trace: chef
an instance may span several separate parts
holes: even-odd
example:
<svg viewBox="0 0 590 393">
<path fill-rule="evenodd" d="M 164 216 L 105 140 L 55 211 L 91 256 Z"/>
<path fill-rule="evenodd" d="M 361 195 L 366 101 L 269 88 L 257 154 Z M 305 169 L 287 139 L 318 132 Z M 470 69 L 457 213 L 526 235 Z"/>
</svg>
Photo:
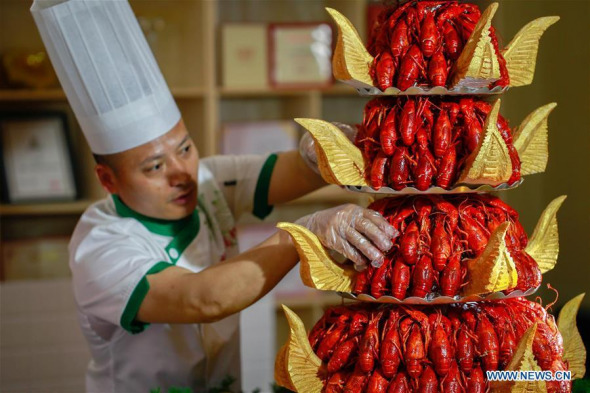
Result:
<svg viewBox="0 0 590 393">
<path fill-rule="evenodd" d="M 264 219 L 276 203 L 285 203 L 326 185 L 318 174 L 312 139 L 306 136 L 299 151 L 261 156 L 220 156 L 201 159 L 127 0 L 35 0 L 31 10 L 62 86 L 96 160 L 96 175 L 109 196 L 87 208 L 75 229 L 69 247 L 73 286 L 81 329 L 89 345 L 92 358 L 86 374 L 87 391 L 128 393 L 180 387 L 203 393 L 229 375 L 237 379 L 234 389 L 240 391 L 239 312 L 269 292 L 298 261 L 298 254 L 287 233 L 280 231 L 245 253 L 238 254 L 235 222 L 246 212 Z M 296 222 L 314 232 L 326 247 L 339 252 L 360 265 L 383 262 L 383 253 L 391 247 L 395 231 L 378 213 L 349 204 L 307 215 Z"/>
</svg>

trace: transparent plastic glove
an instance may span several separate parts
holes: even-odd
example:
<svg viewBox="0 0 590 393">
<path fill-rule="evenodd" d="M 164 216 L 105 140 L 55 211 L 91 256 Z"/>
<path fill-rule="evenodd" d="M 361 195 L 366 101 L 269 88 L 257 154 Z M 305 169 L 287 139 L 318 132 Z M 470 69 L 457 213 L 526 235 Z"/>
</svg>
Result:
<svg viewBox="0 0 590 393">
<path fill-rule="evenodd" d="M 313 138 L 309 132 L 306 132 L 300 140 L 299 147 L 299 151 L 301 156 L 305 162 L 315 173 L 320 174 L 318 166 L 317 158 L 315 148 L 315 142 Z M 331 123 L 336 126 L 353 142 L 356 136 L 357 131 L 356 127 L 348 124 L 336 122 Z"/>
<path fill-rule="evenodd" d="M 353 261 L 357 270 L 363 270 L 369 262 L 376 267 L 382 266 L 385 258 L 384 254 L 393 246 L 392 240 L 398 236 L 399 232 L 394 228 L 377 212 L 351 204 L 347 204 L 319 211 L 299 219 L 295 223 L 304 226 L 316 235 L 324 246 L 338 252 L 347 258 Z"/>
</svg>

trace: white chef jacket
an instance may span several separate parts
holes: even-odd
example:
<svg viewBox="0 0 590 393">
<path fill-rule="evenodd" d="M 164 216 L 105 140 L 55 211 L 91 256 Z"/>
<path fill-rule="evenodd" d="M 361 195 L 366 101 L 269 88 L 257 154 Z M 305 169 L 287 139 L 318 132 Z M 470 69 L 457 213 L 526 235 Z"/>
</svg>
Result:
<svg viewBox="0 0 590 393">
<path fill-rule="evenodd" d="M 182 220 L 170 221 L 150 218 L 133 211 L 114 195 L 92 205 L 85 211 L 75 229 L 69 246 L 74 292 L 81 329 L 89 344 L 92 358 L 87 370 L 86 383 L 88 392 L 147 393 L 158 388 L 164 393 L 171 387 L 188 388 L 195 392 L 206 392 L 208 388 L 219 385 L 222 379 L 230 375 L 238 380 L 232 386 L 232 390 L 240 391 L 239 314 L 235 314 L 218 322 L 206 324 L 145 324 L 136 320 L 136 314 L 150 287 L 145 275 L 156 273 L 174 265 L 198 272 L 215 263 L 238 253 L 235 222 L 243 212 L 251 212 L 263 219 L 272 209 L 267 202 L 270 178 L 277 156 L 224 156 L 201 159 L 198 177 L 198 207 L 192 215 Z"/>
</svg>

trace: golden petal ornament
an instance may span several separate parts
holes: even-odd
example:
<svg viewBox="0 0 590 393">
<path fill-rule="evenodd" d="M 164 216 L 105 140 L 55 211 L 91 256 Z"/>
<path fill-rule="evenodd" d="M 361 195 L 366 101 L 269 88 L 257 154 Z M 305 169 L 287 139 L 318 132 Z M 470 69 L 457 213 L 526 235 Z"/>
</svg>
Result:
<svg viewBox="0 0 590 393">
<path fill-rule="evenodd" d="M 277 224 L 277 227 L 288 232 L 292 237 L 300 257 L 300 275 L 303 283 L 309 287 L 321 290 L 329 290 L 345 292 L 352 292 L 353 280 L 356 274 L 355 270 L 349 265 L 343 265 L 332 260 L 319 240 L 316 235 L 304 227 L 296 224 L 282 222 Z"/>
<path fill-rule="evenodd" d="M 497 80 L 501 78 L 499 61 L 491 40 L 490 32 L 491 22 L 494 15 L 498 7 L 498 3 L 491 3 L 482 14 L 472 33 L 455 64 L 452 71 L 451 86 L 458 88 L 467 87 L 476 89 L 486 87 Z"/>
<path fill-rule="evenodd" d="M 582 293 L 569 301 L 564 305 L 558 316 L 557 325 L 563 339 L 563 348 L 564 346 L 563 360 L 568 362 L 568 368 L 572 373 L 572 379 L 584 378 L 585 373 L 586 351 L 576 324 L 576 317 L 585 293 Z"/>
<path fill-rule="evenodd" d="M 487 184 L 493 186 L 508 182 L 512 174 L 512 166 L 507 146 L 498 129 L 497 122 L 501 103 L 499 99 L 494 103 L 484 126 L 484 131 L 479 144 L 467 159 L 465 167 L 456 183 L 475 184 Z"/>
<path fill-rule="evenodd" d="M 321 174 L 325 181 L 332 184 L 356 186 L 369 186 L 364 176 L 365 170 L 365 163 L 361 152 L 338 127 L 331 123 L 323 120 L 300 118 L 296 118 L 295 121 L 309 131 L 313 138 L 316 144 L 316 151 L 318 159 L 318 166 Z"/>
<path fill-rule="evenodd" d="M 322 362 L 313 351 L 310 345 L 305 328 L 302 322 L 294 312 L 284 305 L 282 305 L 290 328 L 286 354 L 284 363 L 287 371 L 290 384 L 291 387 L 284 385 L 283 386 L 300 393 L 317 393 L 323 390 L 324 384 L 320 376 Z M 280 384 L 282 382 L 276 381 Z"/>
<path fill-rule="evenodd" d="M 325 8 L 336 23 L 338 30 L 338 36 L 332 63 L 334 77 L 339 80 L 344 81 L 360 82 L 357 87 L 373 87 L 373 82 L 369 72 L 374 58 L 369 54 L 356 29 L 346 17 L 336 10 L 331 8 Z"/>
<path fill-rule="evenodd" d="M 506 65 L 510 79 L 510 86 L 516 87 L 530 84 L 533 80 L 540 38 L 546 29 L 561 19 L 557 16 L 549 16 L 536 19 L 530 22 L 521 29 L 502 52 Z"/>
<path fill-rule="evenodd" d="M 556 216 L 557 212 L 566 198 L 565 194 L 555 199 L 546 207 L 541 216 L 529 241 L 525 250 L 537 263 L 542 273 L 552 270 L 556 264 L 559 251 L 559 243 L 558 228 Z"/>
<path fill-rule="evenodd" d="M 541 367 L 539 366 L 534 357 L 533 350 L 533 342 L 537 328 L 537 323 L 534 323 L 524 334 L 521 338 L 510 362 L 505 369 L 508 371 L 542 371 Z M 547 393 L 546 381 L 539 381 L 500 381 L 490 383 L 491 393 Z"/>
<path fill-rule="evenodd" d="M 550 103 L 535 110 L 524 119 L 520 126 L 515 129 L 513 138 L 514 142 L 514 146 L 518 152 L 521 162 L 521 175 L 526 175 L 544 172 L 546 168 L 548 160 L 548 116 L 557 105 L 556 103 Z"/>
<path fill-rule="evenodd" d="M 491 235 L 483 252 L 475 259 L 468 261 L 467 268 L 469 279 L 468 284 L 464 287 L 463 296 L 479 295 L 488 293 L 497 292 L 513 288 L 517 285 L 518 278 L 514 261 L 510 254 L 505 242 L 505 236 L 510 224 L 506 222 L 498 226 Z"/>
<path fill-rule="evenodd" d="M 274 377 L 277 384 L 286 388 L 290 390 L 296 390 L 292 383 L 290 377 L 287 366 L 287 362 L 288 350 L 289 343 L 287 341 L 280 349 L 277 354 L 275 361 Z"/>
</svg>

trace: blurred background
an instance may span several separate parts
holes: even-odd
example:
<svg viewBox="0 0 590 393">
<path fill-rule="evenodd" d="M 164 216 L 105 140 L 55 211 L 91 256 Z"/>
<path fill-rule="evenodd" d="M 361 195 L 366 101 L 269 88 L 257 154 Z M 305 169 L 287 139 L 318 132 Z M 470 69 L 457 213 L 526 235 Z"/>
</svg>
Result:
<svg viewBox="0 0 590 393">
<path fill-rule="evenodd" d="M 3 169 L 2 200 L 0 207 L 0 321 L 0 392 L 83 391 L 88 352 L 77 326 L 67 263 L 67 242 L 77 220 L 88 205 L 105 196 L 93 174 L 93 159 L 48 60 L 29 11 L 32 2 L 23 0 L 1 0 L 0 5 L 0 129 L 3 133 L 0 154 Z M 294 149 L 302 132 L 292 120 L 298 116 L 360 124 L 366 98 L 359 97 L 354 89 L 332 81 L 329 50 L 336 37 L 330 34 L 331 21 L 323 7 L 334 7 L 350 19 L 366 42 L 368 22 L 381 2 L 360 0 L 135 0 L 130 1 L 202 156 L 267 152 Z M 512 89 L 502 96 L 501 113 L 516 127 L 532 110 L 551 102 L 559 104 L 549 118 L 549 162 L 546 173 L 528 176 L 520 187 L 499 195 L 520 212 L 520 218 L 529 236 L 545 206 L 559 195 L 568 195 L 558 214 L 560 251 L 557 267 L 544 276 L 543 286 L 537 294 L 545 304 L 555 301 L 556 293 L 544 287 L 548 283 L 559 291 L 554 315 L 566 301 L 590 288 L 590 70 L 590 1 L 502 0 L 493 22 L 500 37 L 500 46 L 507 44 L 523 25 L 540 16 L 557 15 L 562 19 L 542 37 L 533 84 Z M 298 313 L 309 329 L 322 314 L 325 306 L 342 303 L 337 296 L 304 288 L 295 268 L 273 292 L 242 314 L 244 391 L 270 391 L 275 352 L 286 341 L 287 329 L 280 305 L 284 303 Z M 248 216 L 239 223 L 240 248 L 252 247 L 274 231 L 274 222 L 293 220 L 313 211 L 347 202 L 366 205 L 369 197 L 329 187 L 285 206 L 278 206 L 264 224 Z M 20 123 L 32 136 L 25 149 L 16 156 L 13 144 L 5 136 L 5 129 Z M 588 349 L 590 326 L 590 297 L 585 298 L 577 320 Z M 60 188 L 49 183 L 42 163 L 57 160 Z M 476 1 L 483 9 L 489 2 Z"/>
</svg>

